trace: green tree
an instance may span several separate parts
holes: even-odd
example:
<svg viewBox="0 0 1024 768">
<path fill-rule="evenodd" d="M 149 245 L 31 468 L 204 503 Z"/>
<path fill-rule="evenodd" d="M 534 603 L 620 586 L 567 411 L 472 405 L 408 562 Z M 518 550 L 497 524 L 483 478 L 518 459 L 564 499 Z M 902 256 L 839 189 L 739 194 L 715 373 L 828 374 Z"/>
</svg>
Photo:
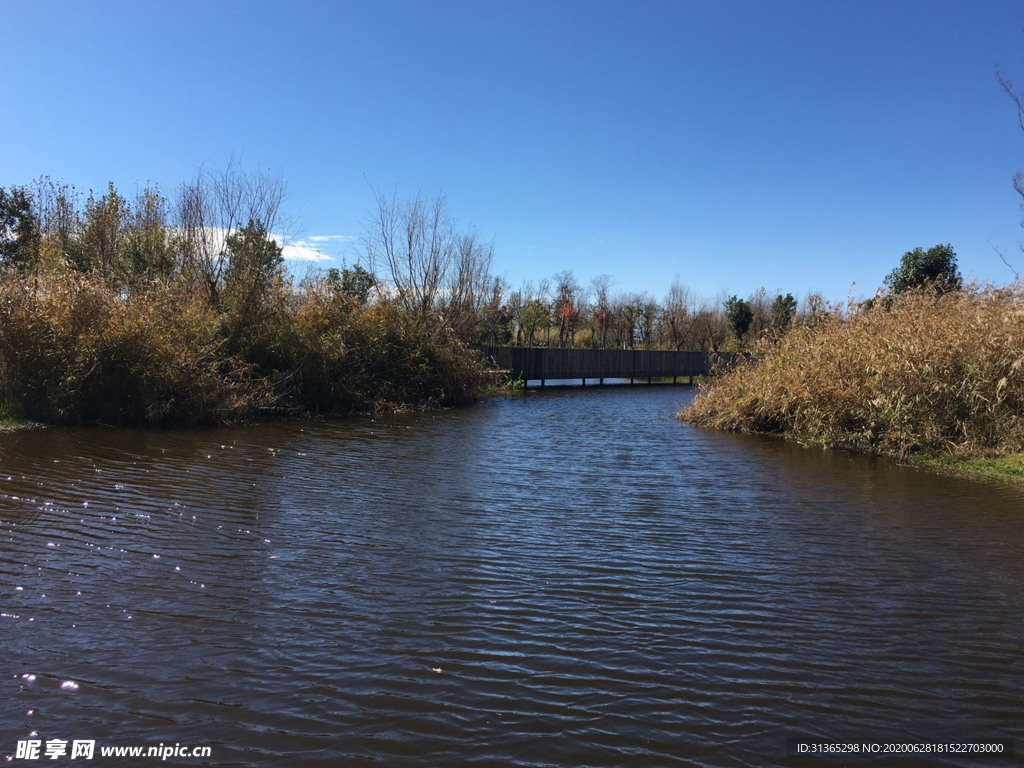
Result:
<svg viewBox="0 0 1024 768">
<path fill-rule="evenodd" d="M 370 291 L 378 284 L 374 275 L 360 265 L 356 264 L 352 268 L 344 267 L 340 270 L 333 268 L 329 270 L 327 280 L 333 290 L 347 297 L 359 305 L 364 305 L 368 302 Z"/>
<path fill-rule="evenodd" d="M 113 183 L 109 183 L 107 194 L 97 200 L 91 193 L 85 205 L 84 227 L 83 236 L 85 251 L 82 258 L 76 262 L 75 266 L 84 271 L 98 269 L 103 276 L 110 277 L 123 275 L 122 248 L 125 230 L 129 215 L 129 207 L 126 201 L 116 190 Z"/>
<path fill-rule="evenodd" d="M 753 312 L 749 302 L 732 295 L 725 303 L 726 317 L 729 329 L 738 343 L 742 343 L 743 338 L 749 329 L 753 320 Z"/>
<path fill-rule="evenodd" d="M 789 328 L 796 313 L 797 307 L 797 302 L 791 293 L 787 293 L 784 297 L 781 295 L 776 296 L 770 308 L 770 329 L 777 334 L 782 334 Z"/>
<path fill-rule="evenodd" d="M 960 289 L 962 281 L 957 264 L 957 258 L 951 244 L 939 244 L 926 251 L 919 247 L 904 254 L 900 266 L 893 270 L 884 280 L 891 293 L 897 295 L 907 291 L 931 285 L 939 294 Z"/>
<path fill-rule="evenodd" d="M 171 277 L 176 265 L 168 225 L 167 202 L 156 187 L 148 185 L 138 194 L 127 221 L 122 244 L 124 269 L 130 282 L 148 279 Z"/>
<path fill-rule="evenodd" d="M 546 303 L 539 298 L 531 298 L 522 309 L 522 329 L 527 347 L 533 347 L 537 340 L 538 330 L 549 328 L 551 319 L 550 309 Z"/>
<path fill-rule="evenodd" d="M 23 269 L 32 268 L 38 260 L 41 237 L 39 217 L 34 210 L 31 197 L 23 187 L 12 187 L 8 190 L 0 187 L 0 263 Z"/>
<path fill-rule="evenodd" d="M 275 279 L 280 276 L 283 262 L 282 249 L 267 233 L 262 223 L 251 219 L 246 226 L 239 229 L 227 238 L 225 247 L 228 258 L 228 264 L 224 274 L 224 296 L 231 309 L 245 316 L 258 309 L 260 303 L 267 297 Z"/>
</svg>

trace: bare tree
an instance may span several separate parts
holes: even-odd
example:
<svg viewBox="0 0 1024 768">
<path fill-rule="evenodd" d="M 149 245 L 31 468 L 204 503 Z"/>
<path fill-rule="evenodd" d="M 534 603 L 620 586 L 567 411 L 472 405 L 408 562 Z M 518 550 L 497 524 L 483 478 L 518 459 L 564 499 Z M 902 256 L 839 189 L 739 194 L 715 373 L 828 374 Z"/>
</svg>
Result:
<svg viewBox="0 0 1024 768">
<path fill-rule="evenodd" d="M 482 243 L 473 229 L 457 237 L 454 262 L 447 277 L 443 298 L 443 318 L 455 332 L 464 337 L 470 335 L 475 325 L 482 322 L 485 326 L 493 322 L 493 316 L 501 306 L 504 295 L 504 281 L 491 278 L 491 267 L 493 260 L 493 245 Z M 492 335 L 494 329 L 489 329 L 485 334 Z"/>
<path fill-rule="evenodd" d="M 810 292 L 804 302 L 802 311 L 798 313 L 797 318 L 804 323 L 814 323 L 828 316 L 836 310 L 824 297 L 820 292 Z"/>
<path fill-rule="evenodd" d="M 524 283 L 522 288 L 517 292 L 520 317 L 516 343 L 522 343 L 532 348 L 538 340 L 537 335 L 541 328 L 548 329 L 550 325 L 550 311 L 547 301 L 548 285 L 546 279 L 536 286 L 529 282 Z"/>
<path fill-rule="evenodd" d="M 622 349 L 627 349 L 633 346 L 636 321 L 636 312 L 632 301 L 633 295 L 617 294 L 609 300 L 609 329 L 614 347 Z"/>
<path fill-rule="evenodd" d="M 509 292 L 507 300 L 506 306 L 511 327 L 513 342 L 515 346 L 521 346 L 523 337 L 524 309 L 523 293 L 522 289 Z"/>
<path fill-rule="evenodd" d="M 562 271 L 554 276 L 555 286 L 554 309 L 557 319 L 559 331 L 558 343 L 560 347 L 572 347 L 574 335 L 579 315 L 580 287 L 571 271 Z"/>
<path fill-rule="evenodd" d="M 484 242 L 473 228 L 460 232 L 448 211 L 445 199 L 441 194 L 429 199 L 420 193 L 410 200 L 399 200 L 395 192 L 389 195 L 373 190 L 377 209 L 369 220 L 362 241 L 366 261 L 372 272 L 384 277 L 377 284 L 379 295 L 396 300 L 419 323 L 436 327 L 448 327 L 465 339 L 478 340 L 480 336 L 493 337 L 505 294 L 505 282 L 492 278 L 493 244 Z"/>
<path fill-rule="evenodd" d="M 657 301 L 644 292 L 640 298 L 640 311 L 638 321 L 638 325 L 641 337 L 645 347 L 650 349 L 660 345 L 660 334 L 663 317 L 663 312 Z"/>
<path fill-rule="evenodd" d="M 593 317 L 595 325 L 595 336 L 598 348 L 605 349 L 607 341 L 607 332 L 611 321 L 610 290 L 613 283 L 613 278 L 605 273 L 594 278 L 591 282 L 594 300 L 594 308 Z"/>
<path fill-rule="evenodd" d="M 1019 127 L 1024 131 L 1024 92 L 1017 91 L 1012 80 L 999 70 L 996 77 L 1003 89 L 1010 98 L 1016 107 Z M 1020 197 L 1024 200 L 1024 172 L 1017 171 L 1014 176 L 1013 182 L 1014 188 Z M 1018 274 L 1015 268 L 1010 264 L 1002 253 L 996 249 L 997 253 L 1002 261 L 1013 271 L 1016 279 Z M 1020 224 L 1024 228 L 1024 221 Z M 1023 251 L 1024 244 L 1020 244 Z M 1021 207 L 1024 208 L 1024 202 Z"/>
<path fill-rule="evenodd" d="M 665 300 L 664 313 L 667 341 L 675 350 L 682 350 L 693 344 L 692 329 L 695 318 L 695 298 L 691 289 L 682 284 L 677 277 L 671 285 Z"/>
<path fill-rule="evenodd" d="M 175 208 L 176 228 L 176 246 L 185 277 L 203 289 L 213 305 L 218 305 L 229 260 L 227 242 L 243 227 L 254 227 L 268 233 L 275 231 L 287 187 L 281 178 L 259 170 L 247 172 L 240 169 L 237 161 L 233 157 L 222 170 L 199 169 L 194 180 L 185 183 L 179 188 Z"/>
<path fill-rule="evenodd" d="M 752 312 L 752 321 L 748 332 L 750 338 L 757 339 L 769 328 L 771 319 L 771 300 L 769 300 L 766 288 L 760 287 L 751 294 L 747 300 Z"/>
<path fill-rule="evenodd" d="M 658 310 L 657 305 L 646 292 L 633 292 L 619 297 L 616 303 L 617 333 L 617 345 L 624 349 L 635 347 L 638 341 L 648 347 L 652 342 Z"/>
<path fill-rule="evenodd" d="M 458 254 L 459 242 L 452 219 L 447 212 L 443 195 L 429 200 L 421 194 L 409 201 L 399 201 L 395 193 L 389 196 L 374 190 L 377 211 L 363 240 L 367 261 L 372 271 L 383 273 L 389 281 L 395 299 L 421 322 L 427 322 L 435 309 L 435 303 L 451 264 Z"/>
<path fill-rule="evenodd" d="M 721 292 L 715 299 L 703 302 L 697 312 L 694 328 L 698 347 L 700 351 L 718 352 L 725 343 L 728 337 L 728 326 L 724 310 L 725 294 Z"/>
<path fill-rule="evenodd" d="M 41 246 L 41 261 L 44 268 L 53 268 L 60 264 L 78 265 L 82 258 L 82 222 L 78 207 L 78 194 L 73 186 L 55 183 L 49 176 L 43 176 L 33 182 L 31 189 L 34 207 L 38 214 L 42 241 Z"/>
<path fill-rule="evenodd" d="M 510 310 L 505 300 L 508 292 L 508 284 L 504 278 L 496 276 L 491 279 L 490 286 L 485 299 L 478 307 L 476 311 L 478 315 L 478 339 L 492 345 L 509 342 L 512 333 L 509 328 L 511 317 Z"/>
</svg>

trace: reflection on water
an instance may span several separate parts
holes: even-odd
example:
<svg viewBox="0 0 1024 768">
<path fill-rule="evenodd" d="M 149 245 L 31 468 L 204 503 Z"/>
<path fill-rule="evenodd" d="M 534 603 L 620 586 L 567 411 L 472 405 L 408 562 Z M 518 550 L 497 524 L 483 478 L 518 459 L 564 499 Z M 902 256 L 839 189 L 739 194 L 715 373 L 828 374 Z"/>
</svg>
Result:
<svg viewBox="0 0 1024 768">
<path fill-rule="evenodd" d="M 215 765 L 759 765 L 784 762 L 786 737 L 802 734 L 832 738 L 1018 738 L 1024 706 L 1020 622 L 1024 603 L 1020 492 L 941 478 L 867 458 L 802 449 L 778 441 L 697 431 L 671 418 L 686 389 L 651 388 L 539 392 L 463 410 L 328 423 L 302 422 L 228 430 L 175 432 L 50 430 L 0 435 L 0 627 L 4 651 L 0 682 L 0 754 L 13 754 L 17 739 L 96 739 L 98 743 L 211 745 Z"/>
</svg>

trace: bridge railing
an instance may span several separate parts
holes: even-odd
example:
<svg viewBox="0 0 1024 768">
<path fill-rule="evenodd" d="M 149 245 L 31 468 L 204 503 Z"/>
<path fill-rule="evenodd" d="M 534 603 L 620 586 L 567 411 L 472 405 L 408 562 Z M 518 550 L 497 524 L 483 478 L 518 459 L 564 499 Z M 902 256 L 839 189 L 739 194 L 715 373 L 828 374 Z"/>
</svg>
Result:
<svg viewBox="0 0 1024 768">
<path fill-rule="evenodd" d="M 498 368 L 509 372 L 510 376 L 528 381 L 620 378 L 637 379 L 690 377 L 707 375 L 717 363 L 732 364 L 737 356 L 730 353 L 710 353 L 694 351 L 592 349 L 581 349 L 506 347 L 484 346 L 481 351 L 493 360 Z"/>
</svg>

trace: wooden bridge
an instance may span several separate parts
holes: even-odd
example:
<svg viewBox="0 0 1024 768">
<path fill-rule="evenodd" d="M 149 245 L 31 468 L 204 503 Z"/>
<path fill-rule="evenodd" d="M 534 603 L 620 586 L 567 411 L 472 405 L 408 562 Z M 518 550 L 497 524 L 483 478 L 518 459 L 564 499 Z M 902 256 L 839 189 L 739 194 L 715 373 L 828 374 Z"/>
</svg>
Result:
<svg viewBox="0 0 1024 768">
<path fill-rule="evenodd" d="M 732 364 L 738 356 L 730 353 L 711 353 L 690 351 L 537 348 L 484 346 L 481 351 L 494 362 L 496 367 L 507 372 L 512 379 L 523 379 L 524 385 L 537 380 L 542 388 L 549 381 L 579 380 L 586 387 L 588 379 L 604 385 L 606 379 L 628 379 L 632 385 L 637 379 L 650 383 L 655 379 L 671 380 L 676 384 L 681 377 L 692 383 L 693 377 L 707 375 L 716 364 Z"/>
</svg>

